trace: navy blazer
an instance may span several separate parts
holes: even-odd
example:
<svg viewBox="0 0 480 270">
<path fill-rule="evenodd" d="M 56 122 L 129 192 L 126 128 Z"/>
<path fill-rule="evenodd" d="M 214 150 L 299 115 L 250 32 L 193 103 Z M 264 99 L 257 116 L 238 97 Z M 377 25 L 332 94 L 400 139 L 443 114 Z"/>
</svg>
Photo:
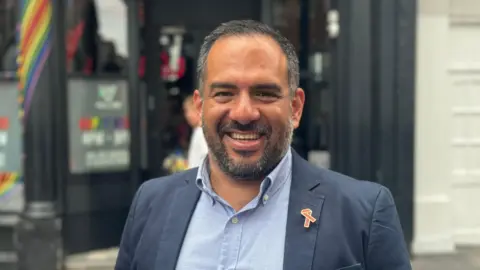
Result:
<svg viewBox="0 0 480 270">
<path fill-rule="evenodd" d="M 284 254 L 284 270 L 408 270 L 412 269 L 394 201 L 388 189 L 376 183 L 356 180 L 328 170 L 315 167 L 293 152 L 292 180 L 289 203 Z M 201 192 L 195 184 L 197 169 L 192 169 L 184 172 L 148 181 L 140 187 L 133 201 L 123 234 L 115 270 L 174 270 L 191 217 Z M 299 211 L 309 207 L 317 221 L 308 228 L 304 227 L 304 218 Z"/>
</svg>

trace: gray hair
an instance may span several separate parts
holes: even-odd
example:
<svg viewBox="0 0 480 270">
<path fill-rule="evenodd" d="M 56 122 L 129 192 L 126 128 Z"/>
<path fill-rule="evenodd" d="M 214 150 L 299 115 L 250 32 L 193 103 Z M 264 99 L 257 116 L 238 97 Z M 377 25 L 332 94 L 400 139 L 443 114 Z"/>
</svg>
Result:
<svg viewBox="0 0 480 270">
<path fill-rule="evenodd" d="M 204 78 L 205 74 L 207 58 L 210 51 L 214 43 L 222 37 L 232 36 L 261 35 L 267 36 L 276 41 L 281 48 L 287 59 L 287 71 L 290 94 L 292 97 L 299 84 L 299 61 L 294 47 L 289 40 L 280 34 L 280 33 L 269 26 L 263 23 L 251 20 L 235 20 L 223 23 L 219 26 L 208 35 L 205 38 L 200 50 L 197 67 L 198 85 L 201 93 L 203 93 Z"/>
</svg>

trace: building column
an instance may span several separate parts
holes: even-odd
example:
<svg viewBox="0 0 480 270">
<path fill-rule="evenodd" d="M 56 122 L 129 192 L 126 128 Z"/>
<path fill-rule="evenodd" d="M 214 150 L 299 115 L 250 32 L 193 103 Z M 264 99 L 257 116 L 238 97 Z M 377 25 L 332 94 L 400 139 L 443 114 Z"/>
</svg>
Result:
<svg viewBox="0 0 480 270">
<path fill-rule="evenodd" d="M 454 252 L 455 248 L 453 236 L 454 217 L 452 203 L 451 175 L 452 169 L 450 142 L 452 133 L 451 108 L 451 96 L 448 78 L 449 54 L 449 13 L 450 5 L 449 0 L 418 0 L 417 25 L 416 71 L 415 144 L 414 231 L 413 252 L 417 254 Z"/>
<path fill-rule="evenodd" d="M 452 137 L 451 137 L 452 175 L 451 183 L 453 196 L 454 244 L 465 246 L 480 246 L 480 216 L 477 209 L 480 204 L 480 158 L 480 57 L 478 50 L 480 46 L 480 0 L 450 0 L 450 20 L 449 39 L 450 43 L 449 64 L 449 79 L 450 95 L 453 101 L 451 105 Z"/>
<path fill-rule="evenodd" d="M 18 254 L 19 270 L 48 270 L 61 269 L 63 262 L 61 224 L 58 213 L 59 207 L 58 193 L 64 191 L 59 188 L 59 183 L 65 180 L 67 166 L 66 153 L 67 146 L 66 141 L 66 90 L 64 29 L 63 12 L 64 14 L 63 0 L 49 1 L 23 0 L 20 9 L 21 28 L 19 35 L 19 98 L 23 123 L 23 164 L 25 187 L 25 206 L 16 229 L 16 246 Z"/>
</svg>

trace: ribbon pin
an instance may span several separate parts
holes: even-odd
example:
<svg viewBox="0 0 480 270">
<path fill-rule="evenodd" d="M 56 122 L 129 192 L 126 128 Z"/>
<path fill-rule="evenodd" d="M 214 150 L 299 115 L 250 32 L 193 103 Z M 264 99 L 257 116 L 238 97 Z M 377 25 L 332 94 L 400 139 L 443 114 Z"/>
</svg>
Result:
<svg viewBox="0 0 480 270">
<path fill-rule="evenodd" d="M 308 208 L 306 208 L 301 210 L 301 214 L 305 217 L 304 227 L 307 228 L 311 227 L 310 226 L 310 223 L 314 223 L 316 220 L 312 215 L 312 210 Z"/>
</svg>

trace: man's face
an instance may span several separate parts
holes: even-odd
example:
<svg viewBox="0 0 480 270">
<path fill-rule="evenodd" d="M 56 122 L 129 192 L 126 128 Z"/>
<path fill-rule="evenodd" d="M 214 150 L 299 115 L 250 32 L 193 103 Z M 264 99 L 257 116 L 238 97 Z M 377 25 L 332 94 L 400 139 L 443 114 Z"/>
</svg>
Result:
<svg viewBox="0 0 480 270">
<path fill-rule="evenodd" d="M 222 171 L 234 179 L 243 180 L 260 180 L 268 174 L 282 158 L 290 146 L 293 130 L 298 127 L 302 112 L 305 97 L 302 89 L 296 89 L 294 97 L 289 94 L 286 57 L 277 43 L 271 38 L 259 35 L 226 37 L 219 40 L 214 44 L 208 56 L 203 88 L 203 98 L 197 89 L 194 94 L 194 105 L 201 111 L 203 129 L 210 151 L 210 155 Z"/>
</svg>

